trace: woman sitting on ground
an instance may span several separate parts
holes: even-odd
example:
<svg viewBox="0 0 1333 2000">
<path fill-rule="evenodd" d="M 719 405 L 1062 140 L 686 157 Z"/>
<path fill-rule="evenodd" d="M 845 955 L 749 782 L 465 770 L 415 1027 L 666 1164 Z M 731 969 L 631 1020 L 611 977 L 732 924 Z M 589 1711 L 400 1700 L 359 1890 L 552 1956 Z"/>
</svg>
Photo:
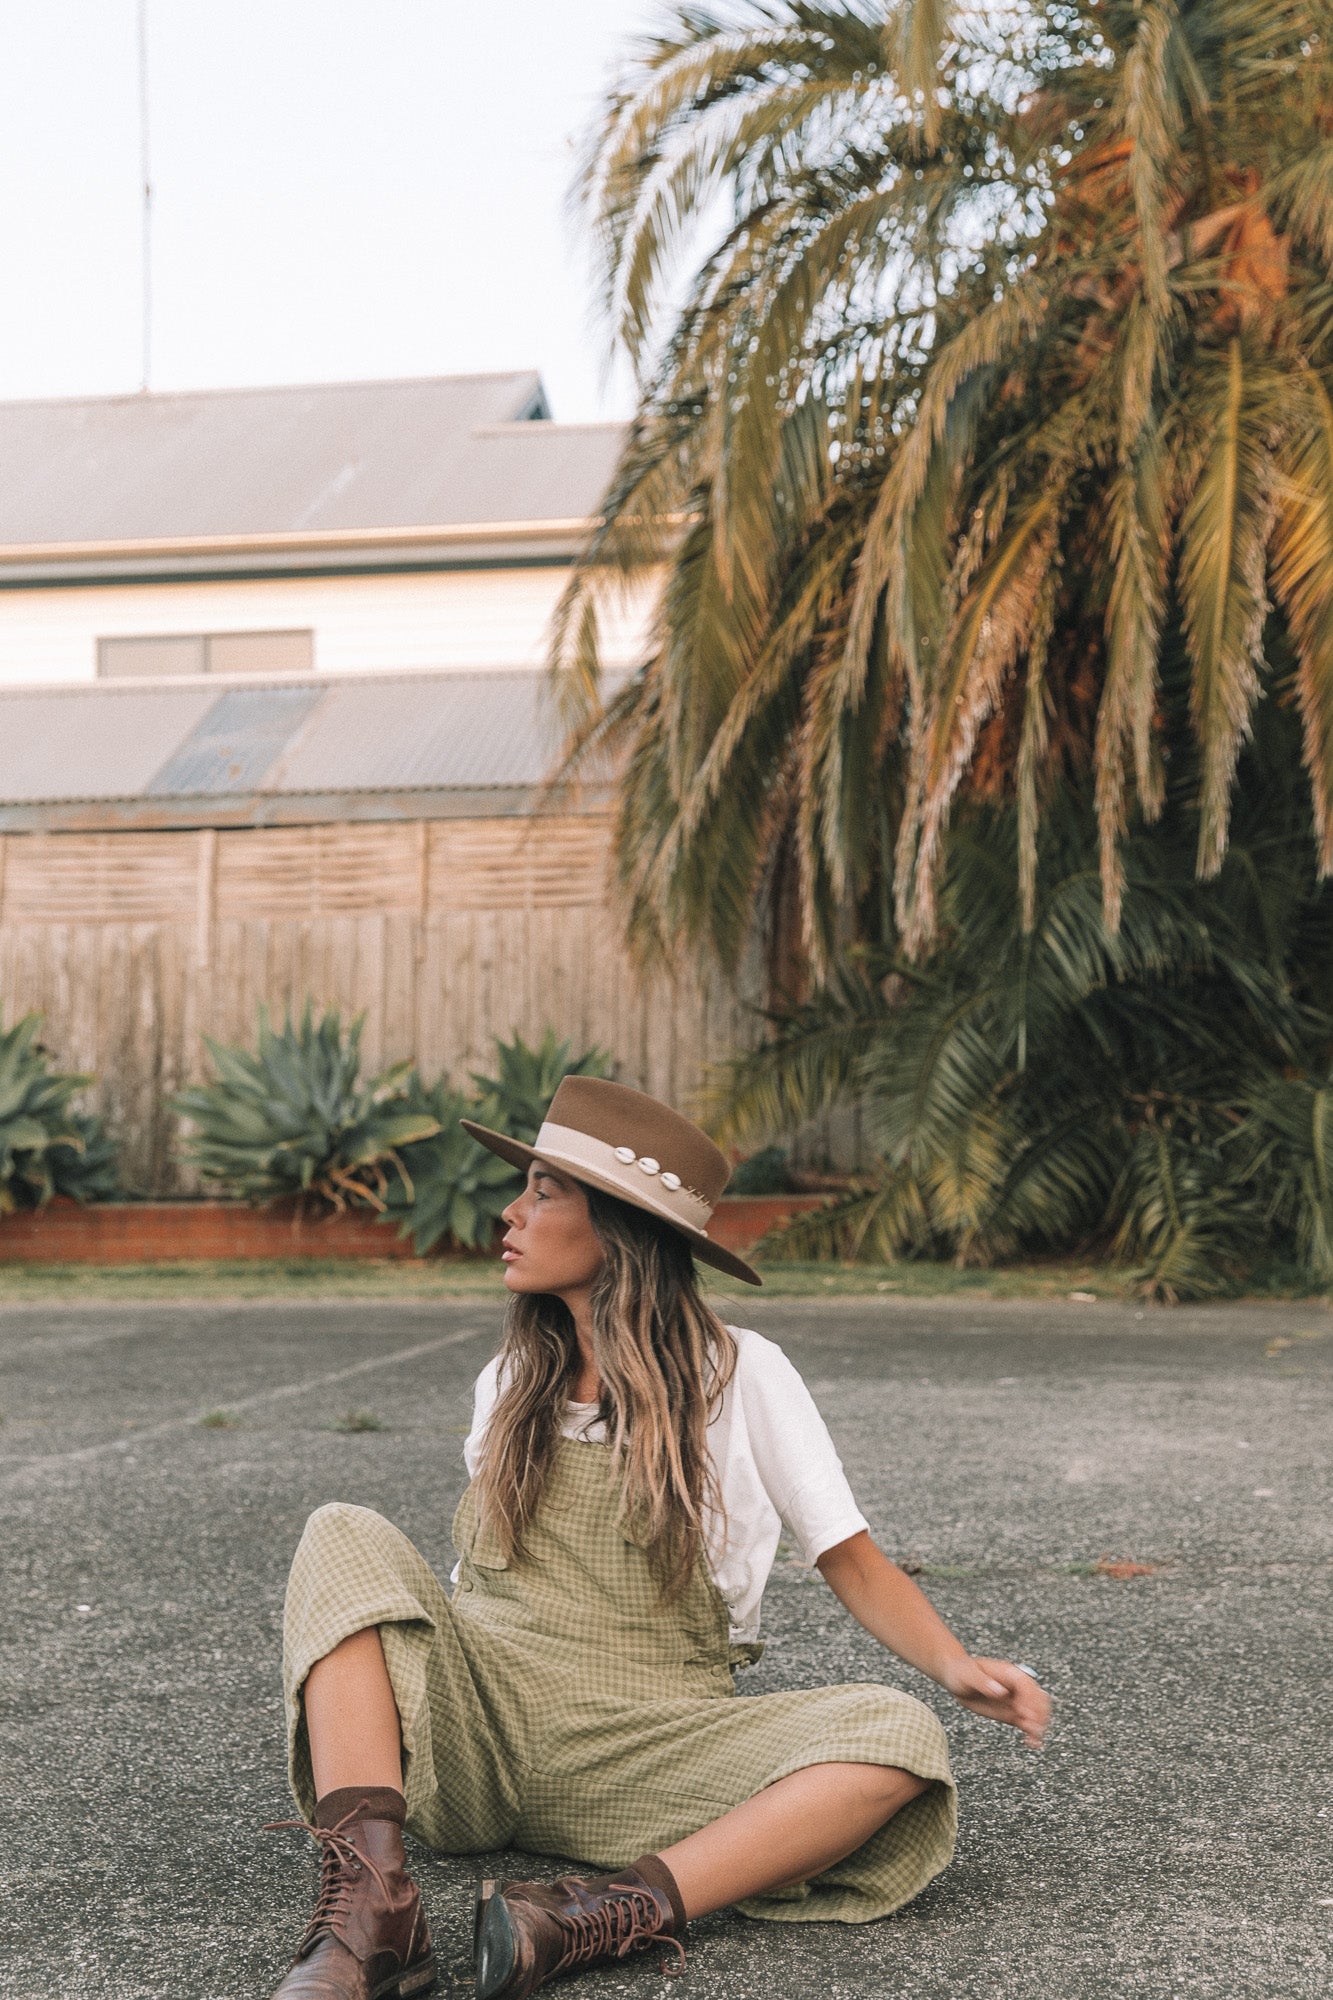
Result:
<svg viewBox="0 0 1333 2000">
<path fill-rule="evenodd" d="M 323 1851 L 320 1897 L 277 2000 L 399 2000 L 431 1989 L 437 1974 L 420 1895 L 406 1868 L 401 1829 L 452 1855 L 507 1847 L 580 1859 L 610 1872 L 483 1885 L 476 1913 L 477 2000 L 522 2000 L 549 1979 L 652 1944 L 678 1956 L 687 1919 L 733 1904 L 756 1918 L 860 1922 L 882 1917 L 914 1897 L 952 1856 L 956 1811 L 944 1731 L 929 1707 L 887 1685 L 854 1684 L 733 1699 L 732 1668 L 756 1658 L 760 1601 L 782 1527 L 872 1636 L 973 1710 L 1042 1740 L 1050 1703 L 1022 1668 L 968 1655 L 909 1578 L 875 1547 L 806 1385 L 773 1342 L 719 1322 L 698 1290 L 694 1256 L 754 1284 L 758 1276 L 705 1233 L 728 1173 L 723 1155 L 689 1122 L 645 1095 L 600 1080 L 565 1079 L 533 1148 L 469 1125 L 478 1140 L 528 1172 L 525 1190 L 505 1213 L 508 1311 L 499 1355 L 481 1374 L 465 1456 L 472 1478 L 453 1525 L 461 1557 L 451 1598 L 404 1535 L 374 1511 L 335 1503 L 312 1515 L 295 1558 L 287 1598 L 285 1660 L 292 1788 Z"/>
</svg>

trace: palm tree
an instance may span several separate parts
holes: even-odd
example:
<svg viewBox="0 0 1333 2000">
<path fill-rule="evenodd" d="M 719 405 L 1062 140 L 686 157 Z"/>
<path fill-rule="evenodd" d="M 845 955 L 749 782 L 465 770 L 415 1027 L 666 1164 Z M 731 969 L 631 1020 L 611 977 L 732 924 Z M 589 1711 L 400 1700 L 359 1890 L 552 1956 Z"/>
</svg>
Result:
<svg viewBox="0 0 1333 2000">
<path fill-rule="evenodd" d="M 1296 703 L 1318 871 L 1333 868 L 1333 26 L 1324 0 L 1027 0 L 981 8 L 928 0 L 744 0 L 728 8 L 681 4 L 607 98 L 582 179 L 616 336 L 636 370 L 640 403 L 604 515 L 563 603 L 553 661 L 570 728 L 571 764 L 612 747 L 623 760 L 616 856 L 631 934 L 641 952 L 703 942 L 734 967 L 760 918 L 776 941 L 772 977 L 794 991 L 806 966 L 822 977 L 859 938 L 919 959 L 938 935 L 949 826 L 960 799 L 1013 807 L 1020 930 L 1038 923 L 1038 827 L 1052 800 L 1083 796 L 1095 830 L 1101 919 L 1114 935 L 1122 917 L 1125 833 L 1160 816 L 1169 778 L 1187 777 L 1197 875 L 1216 877 L 1226 853 L 1238 756 L 1263 698 Z M 629 577 L 663 560 L 667 577 L 650 661 L 624 685 L 603 688 L 596 668 L 599 607 Z M 1159 661 L 1177 642 L 1188 665 L 1185 700 L 1164 700 Z"/>
<path fill-rule="evenodd" d="M 869 945 L 849 954 L 820 992 L 774 1019 L 774 1034 L 734 1060 L 715 1109 L 718 1135 L 742 1143 L 786 1133 L 839 1096 L 857 1101 L 876 1163 L 835 1206 L 795 1224 L 775 1250 L 990 1263 L 1021 1253 L 1079 1250 L 1134 1267 L 1150 1293 L 1169 1300 L 1225 1290 L 1267 1266 L 1327 1287 L 1333 1272 L 1333 894 L 1317 892 L 1293 714 L 1267 703 L 1244 751 L 1232 839 L 1217 878 L 1199 883 L 1191 866 L 1198 817 L 1173 781 L 1156 827 L 1131 829 L 1123 844 L 1123 920 L 1114 935 L 1102 923 L 1093 815 L 1068 791 L 1054 797 L 1039 829 L 1031 925 L 1025 926 L 1016 882 L 1017 817 L 1011 810 L 962 805 L 941 893 L 941 939 L 924 965 Z"/>
</svg>

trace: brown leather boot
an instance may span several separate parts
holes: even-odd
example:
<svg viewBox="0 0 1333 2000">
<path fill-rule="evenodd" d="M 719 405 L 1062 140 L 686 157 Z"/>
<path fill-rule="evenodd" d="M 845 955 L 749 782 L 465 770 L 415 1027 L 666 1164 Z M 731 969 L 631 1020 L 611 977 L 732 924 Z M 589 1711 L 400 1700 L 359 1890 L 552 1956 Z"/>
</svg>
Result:
<svg viewBox="0 0 1333 2000">
<path fill-rule="evenodd" d="M 477 1903 L 474 1952 L 477 2000 L 524 2000 L 549 1979 L 662 1943 L 676 1953 L 676 1964 L 663 1963 L 663 1973 L 682 1969 L 685 1955 L 679 1940 L 687 1922 L 674 1877 L 657 1855 L 644 1855 L 630 1867 L 592 1878 L 566 1876 L 548 1884 L 518 1881 L 483 1882 Z"/>
<path fill-rule="evenodd" d="M 289 1826 L 309 1832 L 321 1846 L 321 1882 L 314 1909 L 288 1972 L 272 2000 L 414 2000 L 436 1985 L 437 1967 L 417 1887 L 407 1872 L 401 1829 L 401 1802 L 392 1805 L 381 1796 L 361 1799 L 332 1824 L 309 1824 L 299 1820 L 271 1823 L 270 1831 Z M 322 1800 L 316 1821 L 329 1819 Z M 334 1794 L 336 1811 L 347 1799 Z"/>
</svg>

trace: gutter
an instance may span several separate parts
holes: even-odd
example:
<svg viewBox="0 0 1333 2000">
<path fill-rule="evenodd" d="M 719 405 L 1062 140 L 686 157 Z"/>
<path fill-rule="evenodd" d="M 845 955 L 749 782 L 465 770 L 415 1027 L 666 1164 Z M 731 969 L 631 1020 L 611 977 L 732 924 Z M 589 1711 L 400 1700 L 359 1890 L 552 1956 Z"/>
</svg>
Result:
<svg viewBox="0 0 1333 2000">
<path fill-rule="evenodd" d="M 525 567 L 573 561 L 598 524 L 591 518 L 418 526 L 405 528 L 266 532 L 229 535 L 104 540 L 97 542 L 0 545 L 0 588 L 28 588 L 58 585 L 333 574 L 359 574 L 486 567 Z"/>
<path fill-rule="evenodd" d="M 522 818 L 540 827 L 543 809 L 552 804 L 547 783 L 510 785 L 425 787 L 373 792 L 274 793 L 146 799 L 139 797 L 97 801 L 40 801 L 0 804 L 0 834 L 147 832 L 209 828 L 253 828 L 365 822 L 408 822 L 490 818 Z M 614 795 L 612 786 L 587 782 L 563 788 L 554 803 L 562 815 L 602 815 L 611 809 Z"/>
<path fill-rule="evenodd" d="M 267 532 L 230 535 L 126 539 L 95 542 L 0 545 L 0 590 L 169 582 L 197 582 L 385 574 L 434 573 L 447 571 L 568 566 L 582 554 L 599 523 L 594 517 L 369 529 Z M 661 520 L 664 555 L 686 525 L 684 515 Z"/>
</svg>

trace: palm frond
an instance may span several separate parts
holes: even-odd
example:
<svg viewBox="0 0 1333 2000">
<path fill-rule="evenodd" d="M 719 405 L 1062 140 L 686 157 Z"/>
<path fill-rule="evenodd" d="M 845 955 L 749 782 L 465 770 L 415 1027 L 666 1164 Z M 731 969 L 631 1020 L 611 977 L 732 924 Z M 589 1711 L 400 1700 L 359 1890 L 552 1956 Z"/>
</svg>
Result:
<svg viewBox="0 0 1333 2000">
<path fill-rule="evenodd" d="M 1274 415 L 1271 377 L 1247 361 L 1240 339 L 1231 339 L 1212 386 L 1213 436 L 1199 481 L 1186 506 L 1181 525 L 1180 585 L 1187 643 L 1193 668 L 1192 708 L 1202 761 L 1198 866 L 1204 876 L 1217 873 L 1225 849 L 1231 788 L 1237 756 L 1259 693 L 1260 644 L 1266 611 L 1265 557 L 1272 516 Z"/>
<path fill-rule="evenodd" d="M 1298 661 L 1297 689 L 1304 731 L 1305 762 L 1311 781 L 1315 829 L 1321 873 L 1333 871 L 1333 401 L 1324 380 L 1312 372 L 1304 383 L 1302 420 L 1293 425 L 1284 475 L 1279 486 L 1272 552 L 1273 585 L 1285 614 Z"/>
<path fill-rule="evenodd" d="M 966 389 L 975 400 L 985 394 L 999 365 L 1037 331 L 1044 302 L 1043 286 L 1037 280 L 1024 281 L 976 315 L 934 356 L 912 427 L 893 457 L 865 531 L 848 618 L 847 647 L 849 670 L 854 670 L 869 646 L 880 595 L 889 580 L 894 559 L 902 545 L 903 530 L 925 490 L 935 450 L 948 435 L 949 419 L 955 402 Z M 954 434 L 960 447 L 968 434 L 960 426 Z"/>
<path fill-rule="evenodd" d="M 1055 607 L 1055 576 L 1053 563 L 1047 570 L 1030 631 L 1024 685 L 1020 743 L 1015 776 L 1018 853 L 1018 880 L 1022 926 L 1025 933 L 1033 931 L 1036 916 L 1037 848 L 1040 808 L 1038 786 L 1049 743 L 1049 725 L 1046 665 Z"/>
<path fill-rule="evenodd" d="M 940 122 L 939 89 L 939 68 L 954 9 L 947 0 L 899 0 L 885 27 L 883 41 L 885 59 L 901 90 L 913 106 L 920 105 L 922 141 L 929 147 L 937 143 Z"/>
<path fill-rule="evenodd" d="M 1168 309 L 1165 245 L 1165 218 L 1170 164 L 1180 128 L 1179 106 L 1172 90 L 1172 57 L 1179 44 L 1179 17 L 1173 0 L 1144 0 L 1135 10 L 1135 32 L 1121 69 L 1120 96 L 1125 132 L 1131 148 L 1129 175 L 1137 226 L 1144 299 L 1150 312 L 1160 320 Z"/>
<path fill-rule="evenodd" d="M 1145 429 L 1139 436 L 1134 458 L 1119 470 L 1107 494 L 1113 579 L 1108 595 L 1106 675 L 1096 734 L 1096 795 L 1104 908 L 1109 929 L 1118 927 L 1123 885 L 1118 846 L 1127 826 L 1125 766 L 1131 752 L 1141 802 L 1148 817 L 1154 817 L 1161 806 L 1160 773 L 1153 760 L 1152 731 L 1158 692 L 1157 664 L 1169 558 L 1166 480 L 1160 436 Z"/>
<path fill-rule="evenodd" d="M 1052 485 L 1028 503 L 995 550 L 964 599 L 941 649 L 941 664 L 934 676 L 925 731 L 915 875 L 904 941 L 909 952 L 920 950 L 935 930 L 936 883 L 949 810 L 974 747 L 979 728 L 996 707 L 1004 681 L 1020 654 L 1029 646 L 1048 588 L 1057 545 L 1061 490 Z"/>
</svg>

